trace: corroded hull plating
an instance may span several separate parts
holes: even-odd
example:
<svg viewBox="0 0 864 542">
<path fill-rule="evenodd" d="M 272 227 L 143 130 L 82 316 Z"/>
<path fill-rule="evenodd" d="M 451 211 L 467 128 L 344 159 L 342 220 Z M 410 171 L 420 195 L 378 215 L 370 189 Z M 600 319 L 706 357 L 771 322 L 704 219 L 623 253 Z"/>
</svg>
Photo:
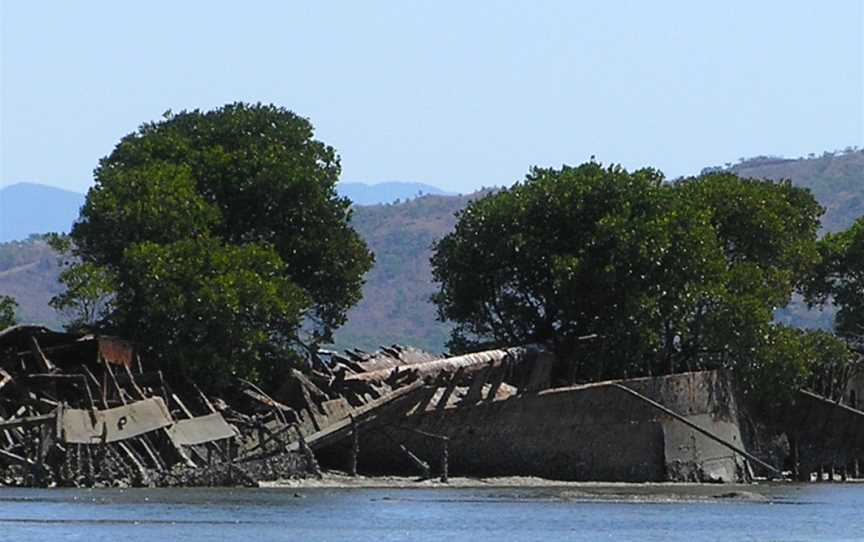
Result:
<svg viewBox="0 0 864 542">
<path fill-rule="evenodd" d="M 537 393 L 519 395 L 505 399 L 453 405 L 437 412 L 431 408 L 421 413 L 413 413 L 389 424 L 360 433 L 360 467 L 371 472 L 410 472 L 413 466 L 399 445 L 403 445 L 437 470 L 441 457 L 442 441 L 430 435 L 447 436 L 450 474 L 478 476 L 529 475 L 564 480 L 632 481 L 744 481 L 748 479 L 746 464 L 739 454 L 625 391 L 604 382 L 582 386 L 552 389 Z M 735 399 L 728 379 L 718 372 L 695 372 L 663 377 L 626 380 L 619 383 L 659 403 L 721 439 L 743 449 Z M 343 447 L 328 456 L 331 461 L 343 461 L 348 449 Z"/>
</svg>

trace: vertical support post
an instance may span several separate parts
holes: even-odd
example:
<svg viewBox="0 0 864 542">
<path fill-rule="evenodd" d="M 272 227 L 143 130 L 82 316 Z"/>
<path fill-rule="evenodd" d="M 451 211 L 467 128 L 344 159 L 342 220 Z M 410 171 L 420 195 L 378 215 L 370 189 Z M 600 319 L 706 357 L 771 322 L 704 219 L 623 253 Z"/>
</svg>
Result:
<svg viewBox="0 0 864 542">
<path fill-rule="evenodd" d="M 449 483 L 449 437 L 443 437 L 442 440 L 441 471 L 441 476 L 440 481 L 443 483 Z"/>
<path fill-rule="evenodd" d="M 313 451 L 306 441 L 304 436 L 298 424 L 294 424 L 294 427 L 297 433 L 301 452 L 302 452 L 306 459 L 308 467 L 317 478 L 321 479 L 323 476 Z"/>
<path fill-rule="evenodd" d="M 861 475 L 860 468 L 860 464 L 859 459 L 855 458 L 853 462 L 852 469 L 853 467 L 853 475 L 852 473 L 853 478 L 858 479 L 859 479 Z"/>
<path fill-rule="evenodd" d="M 350 417 L 352 432 L 352 444 L 350 456 L 349 472 L 352 477 L 356 477 L 358 473 L 359 440 L 359 433 L 356 421 L 352 413 Z"/>
<path fill-rule="evenodd" d="M 791 438 L 790 448 L 791 446 L 792 471 L 792 475 L 794 480 L 802 481 L 802 479 L 799 452 L 798 438 L 797 435 L 793 435 Z"/>
</svg>

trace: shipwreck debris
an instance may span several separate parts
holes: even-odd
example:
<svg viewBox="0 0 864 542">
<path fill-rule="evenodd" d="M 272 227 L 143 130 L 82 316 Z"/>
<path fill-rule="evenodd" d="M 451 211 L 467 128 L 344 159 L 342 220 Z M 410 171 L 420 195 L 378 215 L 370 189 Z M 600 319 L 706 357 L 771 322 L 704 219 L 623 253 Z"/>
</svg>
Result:
<svg viewBox="0 0 864 542">
<path fill-rule="evenodd" d="M 192 409 L 171 388 L 160 372 L 146 372 L 131 343 L 111 337 L 58 333 L 39 326 L 16 326 L 0 332 L 0 483 L 7 485 L 66 486 L 197 484 L 244 484 L 264 476 L 284 477 L 300 475 L 308 470 L 307 459 L 265 442 L 274 436 L 264 429 L 269 416 L 253 409 L 248 413 L 240 413 L 217 399 L 211 400 L 193 384 L 199 396 L 187 399 Z M 256 454 L 248 453 L 239 443 L 251 441 Z"/>
<path fill-rule="evenodd" d="M 552 379 L 561 366 L 553 354 L 537 344 L 445 357 L 394 344 L 371 354 L 355 349 L 343 353 L 321 352 L 304 369 L 288 369 L 283 380 L 264 389 L 242 379 L 222 397 L 208 396 L 193 382 L 167 382 L 157 366 L 144 366 L 133 344 L 113 337 L 60 333 L 37 326 L 17 326 L 0 332 L 0 484 L 48 486 L 149 485 L 249 485 L 277 478 L 320 475 L 320 465 L 357 473 L 415 474 L 447 481 L 450 475 L 527 475 L 566 480 L 641 481 L 750 481 L 753 465 L 778 476 L 777 467 L 748 452 L 739 429 L 739 408 L 730 379 L 721 372 L 703 372 L 555 387 Z M 834 429 L 838 443 L 853 431 L 858 439 L 841 461 L 860 453 L 864 413 L 804 393 L 799 403 Z M 805 470 L 829 459 L 827 453 L 806 447 L 816 438 L 802 430 L 798 435 Z"/>
</svg>

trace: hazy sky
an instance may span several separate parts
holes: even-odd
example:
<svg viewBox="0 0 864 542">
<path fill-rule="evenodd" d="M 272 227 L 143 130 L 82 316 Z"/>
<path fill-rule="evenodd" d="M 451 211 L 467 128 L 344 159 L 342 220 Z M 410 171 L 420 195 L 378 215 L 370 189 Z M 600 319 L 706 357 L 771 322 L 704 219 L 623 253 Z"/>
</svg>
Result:
<svg viewBox="0 0 864 542">
<path fill-rule="evenodd" d="M 756 154 L 799 155 L 864 143 L 864 9 L 861 1 L 801 2 L 697 2 L 457 1 L 161 2 L 0 0 L 2 7 L 2 85 L 0 184 L 33 181 L 84 191 L 92 182 L 92 170 L 123 135 L 168 110 L 215 107 L 235 100 L 277 103 L 311 119 L 318 137 L 340 151 L 345 181 L 409 180 L 429 183 L 465 193 L 482 185 L 509 184 L 521 178 L 531 165 L 577 164 L 592 156 L 632 168 L 651 164 L 673 177 Z"/>
</svg>

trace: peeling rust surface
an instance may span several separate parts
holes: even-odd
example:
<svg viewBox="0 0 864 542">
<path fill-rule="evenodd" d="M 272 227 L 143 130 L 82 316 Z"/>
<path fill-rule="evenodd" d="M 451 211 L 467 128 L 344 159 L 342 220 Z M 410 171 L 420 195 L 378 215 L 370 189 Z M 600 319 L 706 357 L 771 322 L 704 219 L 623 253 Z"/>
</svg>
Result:
<svg viewBox="0 0 864 542">
<path fill-rule="evenodd" d="M 100 358 L 111 364 L 124 366 L 132 368 L 134 361 L 134 349 L 132 344 L 126 341 L 111 337 L 98 337 L 98 350 Z"/>
</svg>

